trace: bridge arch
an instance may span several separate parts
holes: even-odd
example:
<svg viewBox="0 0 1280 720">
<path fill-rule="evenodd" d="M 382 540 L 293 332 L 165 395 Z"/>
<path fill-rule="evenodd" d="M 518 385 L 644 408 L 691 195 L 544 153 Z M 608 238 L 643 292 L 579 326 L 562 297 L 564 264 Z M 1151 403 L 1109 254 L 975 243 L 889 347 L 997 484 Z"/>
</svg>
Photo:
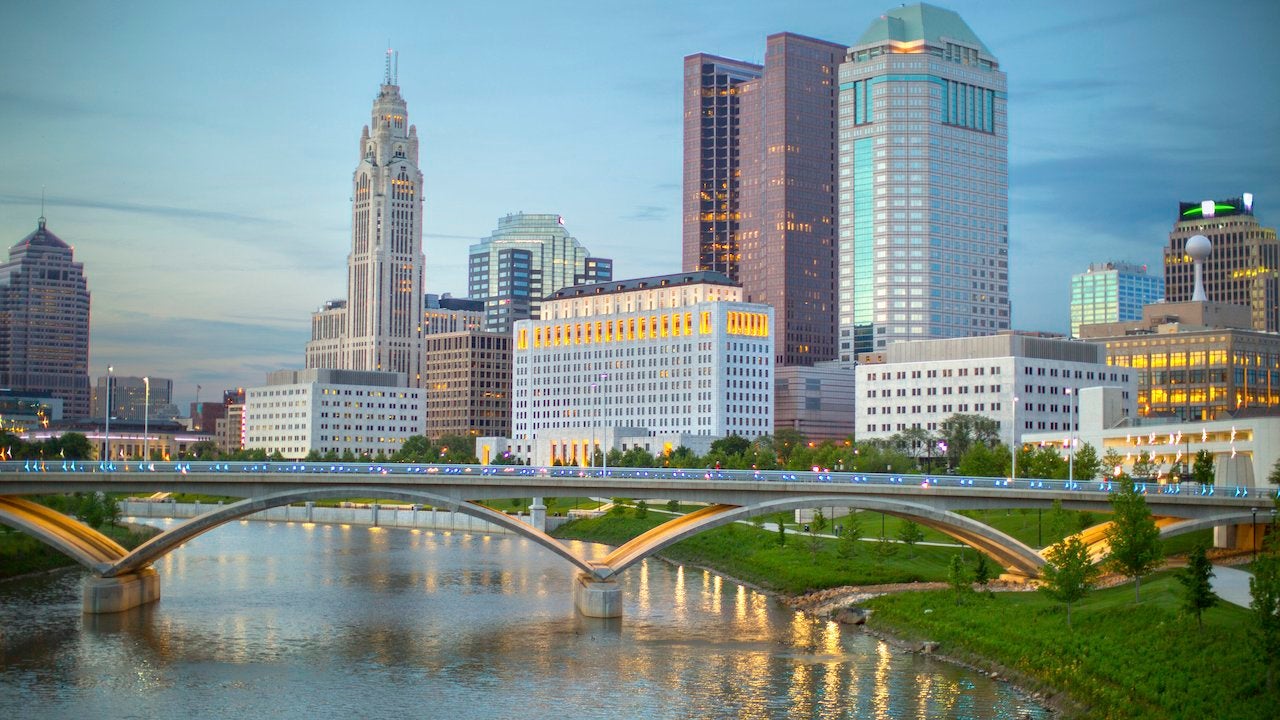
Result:
<svg viewBox="0 0 1280 720">
<path fill-rule="evenodd" d="M 66 555 L 94 572 L 99 572 L 126 555 L 128 551 L 111 538 L 91 527 L 41 504 L 20 497 L 10 496 L 0 496 L 0 523 L 11 526 L 36 538 Z"/>
<path fill-rule="evenodd" d="M 865 497 L 815 495 L 807 497 L 773 500 L 746 506 L 714 505 L 675 519 L 640 535 L 616 549 L 601 562 L 597 576 L 602 579 L 620 573 L 641 560 L 695 534 L 757 515 L 815 507 L 836 506 L 875 511 L 911 520 L 944 533 L 992 558 L 1011 573 L 1028 577 L 1037 577 L 1045 561 L 1035 550 L 1003 532 L 956 513 L 936 509 L 914 502 Z"/>
</svg>

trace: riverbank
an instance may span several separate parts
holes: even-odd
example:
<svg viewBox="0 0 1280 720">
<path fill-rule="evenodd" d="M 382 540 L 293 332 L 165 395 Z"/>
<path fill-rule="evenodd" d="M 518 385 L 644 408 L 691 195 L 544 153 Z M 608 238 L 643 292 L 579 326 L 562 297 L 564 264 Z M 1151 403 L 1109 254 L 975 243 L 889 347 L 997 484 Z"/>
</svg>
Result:
<svg viewBox="0 0 1280 720">
<path fill-rule="evenodd" d="M 1169 570 L 1143 581 L 1142 602 L 1134 602 L 1132 584 L 1113 577 L 1113 587 L 1097 590 L 1073 608 L 1073 628 L 1067 628 L 1064 608 L 1024 585 L 992 583 L 993 593 L 966 593 L 958 597 L 947 588 L 943 566 L 920 574 L 918 562 L 927 550 L 920 547 L 906 568 L 906 547 L 889 557 L 877 557 L 875 542 L 848 559 L 836 554 L 837 541 L 818 544 L 801 534 L 788 535 L 787 546 L 778 546 L 776 533 L 736 524 L 694 536 L 662 551 L 665 559 L 704 568 L 776 594 L 790 607 L 823 617 L 864 622 L 863 630 L 903 650 L 930 654 L 1011 682 L 1038 701 L 1067 717 L 1148 718 L 1181 717 L 1269 717 L 1280 697 L 1264 696 L 1259 679 L 1266 676 L 1249 636 L 1250 610 L 1224 603 L 1205 613 L 1203 630 L 1180 611 L 1180 586 Z M 638 518 L 631 512 L 569 523 L 556 533 L 560 537 L 618 545 L 668 518 Z M 877 573 L 871 581 L 839 582 L 862 571 L 868 562 Z M 957 551 L 934 550 L 948 561 Z"/>
<path fill-rule="evenodd" d="M 7 529 L 0 531 L 0 581 L 76 566 L 76 561 L 56 549 L 25 533 Z M 130 550 L 158 533 L 159 529 L 127 524 L 98 528 L 126 548 Z"/>
</svg>

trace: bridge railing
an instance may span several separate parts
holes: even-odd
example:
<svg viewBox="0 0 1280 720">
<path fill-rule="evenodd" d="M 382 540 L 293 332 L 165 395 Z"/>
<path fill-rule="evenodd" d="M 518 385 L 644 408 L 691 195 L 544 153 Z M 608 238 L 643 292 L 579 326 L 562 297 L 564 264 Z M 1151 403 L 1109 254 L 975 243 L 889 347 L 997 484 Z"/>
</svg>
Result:
<svg viewBox="0 0 1280 720">
<path fill-rule="evenodd" d="M 132 461 L 110 462 L 53 459 L 33 460 L 0 461 L 0 472 L 66 474 L 139 474 L 170 473 L 211 476 L 246 473 L 384 476 L 419 475 L 474 477 L 502 476 L 515 477 L 577 477 L 602 479 L 708 480 L 747 482 L 787 482 L 917 486 L 923 487 L 1034 489 L 1106 494 L 1117 491 L 1120 483 L 1109 480 L 1067 480 L 922 474 L 844 472 L 825 469 L 791 470 L 640 468 L 585 468 L 570 466 L 528 466 L 322 461 Z M 1203 485 L 1196 483 L 1176 483 L 1136 482 L 1137 491 L 1147 494 L 1212 496 L 1240 498 L 1258 498 L 1280 496 L 1280 492 L 1264 487 Z"/>
</svg>

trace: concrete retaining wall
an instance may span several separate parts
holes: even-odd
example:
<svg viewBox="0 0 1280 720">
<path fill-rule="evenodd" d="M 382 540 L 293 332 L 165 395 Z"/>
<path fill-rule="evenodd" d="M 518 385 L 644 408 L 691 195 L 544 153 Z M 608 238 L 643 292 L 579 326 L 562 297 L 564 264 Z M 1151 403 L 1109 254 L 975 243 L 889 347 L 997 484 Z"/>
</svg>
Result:
<svg viewBox="0 0 1280 720">
<path fill-rule="evenodd" d="M 313 522 L 323 524 L 338 524 L 459 531 L 480 534 L 511 534 L 508 530 L 462 513 L 432 509 L 413 510 L 379 507 L 376 512 L 372 507 L 338 508 L 331 507 L 281 506 L 247 516 L 249 520 L 284 522 Z M 190 518 L 203 514 L 216 507 L 208 504 L 155 502 L 121 501 L 119 505 L 122 517 L 155 518 Z M 567 522 L 570 518 L 549 516 L 545 518 L 548 532 Z M 526 511 L 518 516 L 523 522 L 530 522 Z"/>
</svg>

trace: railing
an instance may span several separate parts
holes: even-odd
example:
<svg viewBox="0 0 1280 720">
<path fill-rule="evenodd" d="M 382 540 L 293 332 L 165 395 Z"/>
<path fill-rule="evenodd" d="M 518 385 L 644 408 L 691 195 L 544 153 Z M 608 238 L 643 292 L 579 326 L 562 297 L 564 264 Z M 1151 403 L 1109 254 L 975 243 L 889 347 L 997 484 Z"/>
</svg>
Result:
<svg viewBox="0 0 1280 720">
<path fill-rule="evenodd" d="M 577 477 L 607 480 L 643 479 L 650 480 L 703 480 L 753 482 L 793 482 L 971 488 L 1052 490 L 1107 494 L 1119 490 L 1119 483 L 1111 480 L 1076 481 L 1020 478 L 888 473 L 854 473 L 822 469 L 805 471 L 768 470 L 646 468 L 613 467 L 608 469 L 561 466 L 542 467 L 526 466 L 318 461 L 156 461 L 101 462 L 57 459 L 0 462 L 0 472 L 68 474 L 121 473 L 125 474 L 176 473 L 186 475 L 222 475 L 239 473 L 367 475 L 450 475 L 480 477 Z M 1152 494 L 1244 498 L 1280 497 L 1280 492 L 1261 487 L 1203 485 L 1195 483 L 1176 483 L 1136 482 L 1139 493 Z"/>
</svg>

